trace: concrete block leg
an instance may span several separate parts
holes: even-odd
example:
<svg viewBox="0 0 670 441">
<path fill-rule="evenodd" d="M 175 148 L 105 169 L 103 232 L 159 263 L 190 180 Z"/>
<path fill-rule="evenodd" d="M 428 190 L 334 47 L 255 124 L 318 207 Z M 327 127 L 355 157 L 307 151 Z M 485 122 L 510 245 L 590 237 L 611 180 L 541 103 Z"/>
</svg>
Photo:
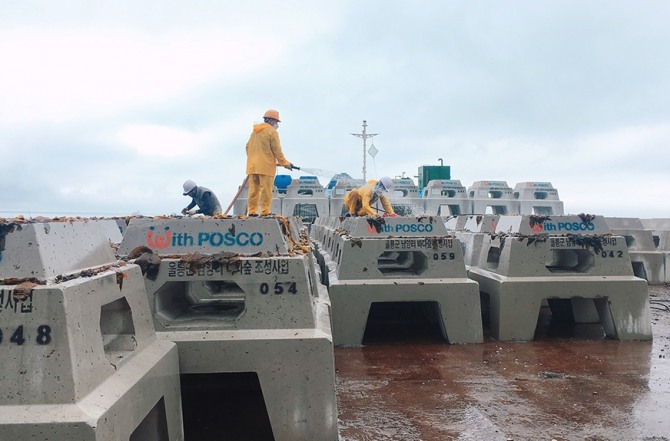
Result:
<svg viewBox="0 0 670 441">
<path fill-rule="evenodd" d="M 606 335 L 607 337 L 615 339 L 619 339 L 616 327 L 611 314 L 610 308 L 610 304 L 606 298 L 599 298 L 593 300 L 596 308 Z"/>
<path fill-rule="evenodd" d="M 442 318 L 443 328 L 446 332 L 446 338 L 448 342 L 452 344 L 481 343 L 483 340 L 483 334 L 481 316 L 481 308 L 478 287 L 473 285 L 471 289 L 466 292 L 450 295 L 440 301 L 439 305 Z"/>
<path fill-rule="evenodd" d="M 175 373 L 178 362 L 178 351 L 173 342 L 159 341 L 138 356 L 135 366 L 128 366 L 126 372 L 118 372 L 80 402 L 80 407 L 91 419 L 88 423 L 94 425 L 94 430 L 97 434 L 96 440 L 105 438 L 108 434 L 115 434 L 121 439 L 126 438 L 124 432 L 129 431 L 126 425 L 134 428 L 128 440 L 159 441 L 163 439 L 182 440 L 183 436 L 181 401 L 181 395 L 178 378 Z M 129 403 L 144 409 L 153 409 L 139 414 Z M 119 397 L 106 411 L 102 411 L 109 403 L 110 397 Z M 149 424 L 141 424 L 145 418 Z M 162 406 L 156 405 L 162 400 Z M 166 427 L 161 427 L 163 422 Z"/>
<path fill-rule="evenodd" d="M 159 334 L 173 334 L 162 338 L 181 338 L 176 341 L 179 351 L 181 372 L 196 374 L 213 372 L 226 373 L 252 372 L 257 375 L 275 441 L 314 440 L 337 441 L 337 410 L 335 388 L 334 354 L 329 332 L 309 329 L 293 329 L 283 330 L 266 330 L 241 331 L 235 333 L 219 330 L 208 331 L 210 342 L 203 340 L 198 331 L 175 332 Z M 222 342 L 217 348 L 212 348 L 212 341 Z M 221 434 L 221 439 L 226 439 L 225 434 Z M 234 399 L 234 397 L 223 397 L 223 399 Z"/>
<path fill-rule="evenodd" d="M 264 397 L 275 397 L 275 399 L 265 398 L 268 415 L 276 441 L 293 441 L 297 439 L 312 440 L 336 441 L 338 437 L 337 432 L 337 419 L 336 398 L 332 383 L 334 376 L 334 368 L 329 368 L 324 372 L 316 373 L 308 365 L 308 360 L 302 359 L 300 361 L 290 360 L 282 366 L 272 366 L 267 369 L 262 368 L 257 371 Z M 315 358 L 332 358 L 332 346 L 322 344 L 320 348 L 313 346 L 310 350 Z"/>
<path fill-rule="evenodd" d="M 362 345 L 363 339 L 371 305 L 370 299 L 363 296 L 336 294 L 331 294 L 331 310 L 333 341 L 334 346 L 358 346 Z"/>
<path fill-rule="evenodd" d="M 646 340 L 652 340 L 651 322 L 649 311 L 649 303 L 646 291 L 637 293 L 631 290 L 631 292 L 595 299 L 595 304 L 597 309 L 606 334 L 609 337 L 623 341 Z"/>
<path fill-rule="evenodd" d="M 585 298 L 574 298 L 570 299 L 573 311 L 575 323 L 579 323 L 583 324 L 590 323 L 600 323 L 600 317 L 593 299 Z"/>
<path fill-rule="evenodd" d="M 542 299 L 537 296 L 517 295 L 503 284 L 498 292 L 490 293 L 491 336 L 499 341 L 533 341 L 541 306 Z"/>
</svg>

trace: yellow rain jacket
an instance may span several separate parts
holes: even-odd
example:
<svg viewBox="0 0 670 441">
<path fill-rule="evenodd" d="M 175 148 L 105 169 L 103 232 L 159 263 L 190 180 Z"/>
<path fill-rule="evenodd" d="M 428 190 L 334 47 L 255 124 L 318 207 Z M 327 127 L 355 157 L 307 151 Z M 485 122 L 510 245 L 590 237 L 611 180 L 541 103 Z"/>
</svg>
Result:
<svg viewBox="0 0 670 441">
<path fill-rule="evenodd" d="M 283 166 L 287 166 L 291 164 L 284 156 L 281 146 L 277 130 L 268 123 L 262 123 L 253 125 L 253 131 L 246 146 L 247 160 L 247 164 L 246 171 L 247 175 L 257 174 L 275 177 L 277 165 Z"/>
<path fill-rule="evenodd" d="M 347 193 L 344 200 L 344 204 L 349 213 L 356 216 L 363 216 L 367 215 L 372 216 L 376 216 L 380 214 L 370 206 L 374 204 L 379 200 L 381 202 L 384 209 L 388 214 L 394 214 L 394 211 L 388 199 L 383 195 L 378 195 L 375 191 L 375 185 L 377 181 L 372 180 L 363 186 L 352 190 Z"/>
</svg>

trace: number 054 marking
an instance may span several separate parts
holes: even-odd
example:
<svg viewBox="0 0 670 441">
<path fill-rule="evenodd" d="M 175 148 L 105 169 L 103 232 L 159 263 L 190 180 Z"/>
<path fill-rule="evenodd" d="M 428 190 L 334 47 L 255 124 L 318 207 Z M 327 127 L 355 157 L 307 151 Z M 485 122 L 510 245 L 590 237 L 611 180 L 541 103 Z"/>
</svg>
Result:
<svg viewBox="0 0 670 441">
<path fill-rule="evenodd" d="M 35 340 L 38 345 L 47 345 L 51 343 L 51 327 L 48 325 L 41 325 L 37 327 L 37 333 L 35 337 Z M 8 342 L 21 346 L 30 338 L 24 334 L 24 326 L 20 324 L 13 332 Z M 3 333 L 0 328 L 0 345 L 3 341 Z"/>
<path fill-rule="evenodd" d="M 267 283 L 261 283 L 260 288 L 260 293 L 264 295 L 270 293 L 271 290 L 275 295 L 280 295 L 286 292 L 292 294 L 297 294 L 297 287 L 296 282 L 289 282 L 283 283 L 277 282 L 272 287 Z"/>
</svg>

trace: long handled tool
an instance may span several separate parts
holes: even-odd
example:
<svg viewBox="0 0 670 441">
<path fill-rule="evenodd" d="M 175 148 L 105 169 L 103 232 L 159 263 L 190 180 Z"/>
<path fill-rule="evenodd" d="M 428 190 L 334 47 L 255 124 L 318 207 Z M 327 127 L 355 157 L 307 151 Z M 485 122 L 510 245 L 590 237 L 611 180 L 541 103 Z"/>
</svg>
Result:
<svg viewBox="0 0 670 441">
<path fill-rule="evenodd" d="M 230 210 L 233 206 L 236 201 L 247 184 L 249 179 L 249 175 L 247 175 L 244 180 L 237 193 L 226 210 L 223 214 L 223 215 L 227 215 Z"/>
<path fill-rule="evenodd" d="M 244 180 L 237 193 L 226 210 L 223 214 L 223 215 L 227 215 L 230 210 L 231 209 L 243 190 L 247 184 L 249 179 L 249 175 L 247 175 Z M 301 170 L 300 169 L 300 167 L 293 165 L 291 169 Z"/>
</svg>

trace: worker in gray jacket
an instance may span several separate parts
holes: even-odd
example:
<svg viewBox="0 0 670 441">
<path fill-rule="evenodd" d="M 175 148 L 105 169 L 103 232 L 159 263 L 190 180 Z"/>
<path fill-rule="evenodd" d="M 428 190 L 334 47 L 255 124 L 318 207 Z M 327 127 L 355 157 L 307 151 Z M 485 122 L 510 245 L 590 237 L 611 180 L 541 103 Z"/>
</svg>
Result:
<svg viewBox="0 0 670 441">
<path fill-rule="evenodd" d="M 195 182 L 191 180 L 187 180 L 183 185 L 184 194 L 183 195 L 192 197 L 191 203 L 180 212 L 183 214 L 196 214 L 200 213 L 206 215 L 211 216 L 222 213 L 222 209 L 218 199 L 214 193 L 208 188 L 201 186 L 197 186 Z M 196 211 L 191 211 L 196 205 L 199 207 Z"/>
</svg>

